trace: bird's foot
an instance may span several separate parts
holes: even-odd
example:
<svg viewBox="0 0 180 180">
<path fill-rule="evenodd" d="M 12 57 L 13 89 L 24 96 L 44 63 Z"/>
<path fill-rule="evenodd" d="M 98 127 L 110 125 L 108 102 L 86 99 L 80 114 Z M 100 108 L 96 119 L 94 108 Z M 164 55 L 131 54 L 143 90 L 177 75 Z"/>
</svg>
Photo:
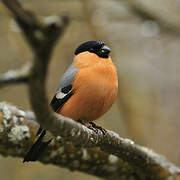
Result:
<svg viewBox="0 0 180 180">
<path fill-rule="evenodd" d="M 93 126 L 90 122 L 89 124 L 88 122 L 87 127 L 92 130 L 96 133 L 98 133 L 98 129 L 94 127 Z"/>
<path fill-rule="evenodd" d="M 87 123 L 89 122 L 83 122 L 82 120 L 78 120 L 78 122 L 82 124 L 92 130 L 96 133 L 98 133 L 98 129 L 99 130 L 104 134 L 102 135 L 105 135 L 107 131 L 103 128 L 102 127 L 95 124 L 96 123 L 91 122 Z"/>
<path fill-rule="evenodd" d="M 86 122 L 83 122 L 83 120 L 78 120 L 78 122 L 90 129 L 97 133 L 99 131 L 97 129 L 93 127 L 90 123 Z"/>
<path fill-rule="evenodd" d="M 99 129 L 103 134 L 104 136 L 107 132 L 105 129 L 100 126 L 97 125 L 93 122 L 89 122 L 89 123 L 93 129 L 95 129 L 96 134 L 97 133 Z"/>
</svg>

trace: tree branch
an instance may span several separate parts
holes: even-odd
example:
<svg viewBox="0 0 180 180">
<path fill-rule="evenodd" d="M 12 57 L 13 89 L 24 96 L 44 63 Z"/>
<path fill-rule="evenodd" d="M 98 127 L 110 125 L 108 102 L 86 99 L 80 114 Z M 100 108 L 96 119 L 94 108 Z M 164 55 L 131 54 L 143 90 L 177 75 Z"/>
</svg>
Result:
<svg viewBox="0 0 180 180">
<path fill-rule="evenodd" d="M 20 69 L 16 70 L 10 70 L 7 72 L 6 72 L 0 76 L 0 88 L 5 86 L 7 85 L 21 83 L 28 83 L 28 81 L 30 74 L 31 64 L 29 63 L 25 65 Z"/>
<path fill-rule="evenodd" d="M 30 13 L 24 10 L 18 2 L 14 0 L 3 0 L 2 2 L 11 10 L 24 33 L 27 40 L 32 48 L 34 55 L 32 70 L 29 79 L 29 91 L 32 107 L 36 115 L 38 122 L 45 128 L 57 136 L 61 136 L 65 140 L 71 141 L 76 147 L 78 146 L 88 148 L 97 146 L 103 151 L 117 156 L 128 164 L 128 166 L 132 168 L 136 174 L 135 179 L 162 179 L 175 178 L 180 176 L 180 170 L 172 164 L 168 162 L 161 156 L 146 148 L 136 145 L 131 141 L 120 137 L 115 133 L 111 131 L 107 131 L 106 135 L 103 135 L 101 131 L 97 133 L 78 123 L 68 118 L 66 118 L 54 113 L 49 106 L 45 90 L 45 81 L 47 74 L 48 66 L 54 45 L 57 40 L 62 34 L 69 21 L 66 16 L 53 18 L 53 21 L 45 21 L 41 23 Z M 50 155 L 46 155 L 46 159 L 48 159 Z M 91 173 L 92 169 L 87 171 Z"/>
<path fill-rule="evenodd" d="M 127 8 L 129 8 L 129 10 L 137 16 L 144 20 L 151 20 L 156 22 L 161 28 L 162 29 L 166 32 L 167 32 L 173 35 L 178 35 L 179 37 L 180 33 L 180 28 L 176 25 L 167 21 L 165 18 L 160 17 L 154 13 L 148 10 L 144 7 L 142 3 L 140 3 L 137 1 L 131 0 L 127 0 L 129 1 L 124 1 Z"/>
<path fill-rule="evenodd" d="M 50 163 L 56 165 L 65 167 L 71 170 L 77 170 L 94 175 L 102 178 L 109 179 L 119 179 L 123 178 L 128 179 L 134 178 L 135 179 L 148 179 L 151 175 L 146 175 L 143 170 L 131 165 L 130 163 L 124 161 L 116 156 L 106 153 L 105 153 L 98 148 L 92 148 L 86 149 L 81 147 L 77 147 L 73 146 L 70 142 L 65 141 L 62 137 L 58 136 L 50 145 L 40 158 L 40 162 L 47 164 Z M 34 113 L 27 111 L 22 110 L 15 107 L 6 103 L 0 103 L 0 152 L 3 156 L 24 157 L 25 154 L 31 146 L 35 139 L 37 130 L 38 130 L 39 126 L 36 121 Z M 179 170 L 175 167 L 167 162 L 163 162 L 170 165 L 168 165 L 175 178 L 177 175 Z M 125 139 L 121 139 L 126 145 L 132 141 Z M 169 179 L 172 175 L 164 169 L 163 173 L 168 174 Z M 139 147 L 143 149 L 145 147 Z M 143 150 L 146 151 L 151 151 L 149 150 Z M 125 153 L 130 153 L 129 151 Z M 63 120 L 66 121 L 66 119 Z"/>
<path fill-rule="evenodd" d="M 40 158 L 40 162 L 47 164 L 51 163 L 52 164 L 60 166 L 65 167 L 71 170 L 77 170 L 104 178 L 109 179 L 118 179 L 122 177 L 133 177 L 137 174 L 136 170 L 125 162 L 115 156 L 105 153 L 101 151 L 97 148 L 87 149 L 74 147 L 70 142 L 65 142 L 59 135 L 50 145 Z M 22 157 L 23 158 L 25 154 L 34 142 L 39 125 L 36 122 L 35 116 L 32 112 L 24 111 L 17 108 L 6 103 L 0 103 L 0 153 L 4 156 Z"/>
</svg>

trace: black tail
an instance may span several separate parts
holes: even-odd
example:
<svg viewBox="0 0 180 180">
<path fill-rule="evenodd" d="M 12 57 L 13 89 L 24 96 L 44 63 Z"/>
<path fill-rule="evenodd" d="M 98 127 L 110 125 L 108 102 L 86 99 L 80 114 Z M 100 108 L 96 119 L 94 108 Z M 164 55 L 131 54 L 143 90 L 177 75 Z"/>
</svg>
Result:
<svg viewBox="0 0 180 180">
<path fill-rule="evenodd" d="M 42 132 L 43 130 L 44 129 L 40 126 L 37 132 L 36 136 L 40 135 Z"/>
<path fill-rule="evenodd" d="M 51 138 L 49 141 L 45 142 L 43 142 L 43 138 L 46 134 L 46 130 L 43 130 L 41 133 L 40 130 L 38 130 L 38 132 L 40 135 L 36 142 L 34 143 L 24 158 L 23 162 L 36 161 L 44 151 L 45 149 L 51 141 Z"/>
</svg>

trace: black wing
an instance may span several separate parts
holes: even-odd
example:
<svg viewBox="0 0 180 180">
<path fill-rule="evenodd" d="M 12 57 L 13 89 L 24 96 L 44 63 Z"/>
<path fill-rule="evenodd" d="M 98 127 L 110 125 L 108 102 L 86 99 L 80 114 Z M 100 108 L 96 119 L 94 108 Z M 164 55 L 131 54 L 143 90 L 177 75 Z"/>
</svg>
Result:
<svg viewBox="0 0 180 180">
<path fill-rule="evenodd" d="M 72 95 L 73 94 L 71 88 L 72 90 L 72 86 L 71 84 L 61 89 L 60 91 L 56 92 L 55 96 L 53 98 L 50 103 L 51 106 L 54 111 L 57 112 L 64 104 Z"/>
<path fill-rule="evenodd" d="M 64 74 L 61 80 L 58 88 L 56 93 L 50 103 L 51 106 L 54 111 L 57 112 L 64 104 L 72 95 L 73 94 L 72 89 L 72 84 L 74 80 L 74 78 L 76 74 L 78 71 L 78 69 L 76 68 L 74 68 L 74 64 L 73 62 Z"/>
</svg>

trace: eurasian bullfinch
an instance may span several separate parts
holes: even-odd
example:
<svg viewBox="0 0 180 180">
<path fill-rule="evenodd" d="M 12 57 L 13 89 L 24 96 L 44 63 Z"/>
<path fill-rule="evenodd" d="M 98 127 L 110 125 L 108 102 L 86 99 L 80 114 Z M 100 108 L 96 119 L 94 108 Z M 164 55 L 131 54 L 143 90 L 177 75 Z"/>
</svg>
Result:
<svg viewBox="0 0 180 180">
<path fill-rule="evenodd" d="M 75 55 L 72 63 L 65 73 L 60 81 L 58 88 L 50 104 L 53 110 L 58 113 L 62 115 L 70 118 L 76 121 L 80 121 L 84 124 L 86 124 L 97 119 L 110 109 L 115 100 L 117 96 L 118 90 L 118 77 L 116 69 L 109 55 L 110 51 L 110 48 L 106 46 L 104 42 L 96 41 L 88 41 L 83 43 L 76 49 L 74 53 Z M 45 148 L 51 140 L 44 142 L 43 139 L 47 131 L 40 128 L 38 132 L 39 136 L 38 140 L 35 142 L 25 157 L 23 162 L 29 161 L 33 161 L 37 160 Z"/>
</svg>

